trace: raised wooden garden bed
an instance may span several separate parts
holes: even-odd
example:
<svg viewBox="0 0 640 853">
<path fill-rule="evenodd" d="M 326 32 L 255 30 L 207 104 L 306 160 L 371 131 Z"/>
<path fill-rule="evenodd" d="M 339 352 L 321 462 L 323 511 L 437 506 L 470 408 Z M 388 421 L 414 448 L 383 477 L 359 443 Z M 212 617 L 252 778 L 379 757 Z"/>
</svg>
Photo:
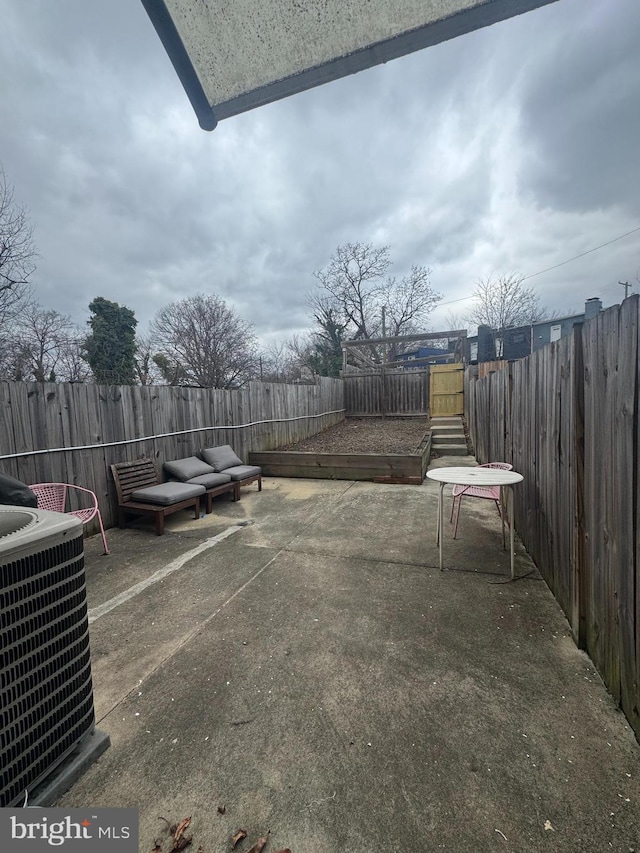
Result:
<svg viewBox="0 0 640 853">
<path fill-rule="evenodd" d="M 378 454 L 374 453 L 331 453 L 303 452 L 282 450 L 250 452 L 249 464 L 262 466 L 263 475 L 270 476 L 354 480 L 365 480 L 377 482 L 412 484 L 419 485 L 423 482 L 429 462 L 431 447 L 431 434 L 428 433 L 416 451 L 409 453 Z"/>
</svg>

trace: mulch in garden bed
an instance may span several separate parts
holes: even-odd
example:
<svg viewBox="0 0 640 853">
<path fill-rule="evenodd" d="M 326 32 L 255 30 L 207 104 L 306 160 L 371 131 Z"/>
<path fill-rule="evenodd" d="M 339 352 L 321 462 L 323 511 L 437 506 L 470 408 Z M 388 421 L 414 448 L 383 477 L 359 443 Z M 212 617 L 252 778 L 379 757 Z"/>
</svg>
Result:
<svg viewBox="0 0 640 853">
<path fill-rule="evenodd" d="M 426 417 L 414 417 L 410 418 L 350 418 L 309 438 L 293 444 L 284 446 L 278 449 L 304 452 L 331 453 L 372 453 L 376 454 L 395 453 L 411 453 L 416 452 L 429 429 L 430 418 Z"/>
</svg>

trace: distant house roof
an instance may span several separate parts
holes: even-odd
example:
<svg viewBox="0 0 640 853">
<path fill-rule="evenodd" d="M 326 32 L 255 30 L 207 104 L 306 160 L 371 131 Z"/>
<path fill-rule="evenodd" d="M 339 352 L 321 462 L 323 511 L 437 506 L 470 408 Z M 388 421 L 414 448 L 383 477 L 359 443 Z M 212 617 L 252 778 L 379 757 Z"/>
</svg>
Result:
<svg viewBox="0 0 640 853">
<path fill-rule="evenodd" d="M 203 129 L 213 130 L 219 120 L 452 38 L 547 4 L 555 0 L 364 0 L 306 0 L 301 4 L 288 0 L 262 0 L 258 4 L 233 0 L 141 0 L 178 74 Z"/>
<path fill-rule="evenodd" d="M 432 356 L 438 356 L 448 354 L 452 352 L 454 348 L 423 347 L 418 347 L 414 349 L 400 353 L 396 356 L 398 360 L 414 357 L 420 358 Z"/>
</svg>

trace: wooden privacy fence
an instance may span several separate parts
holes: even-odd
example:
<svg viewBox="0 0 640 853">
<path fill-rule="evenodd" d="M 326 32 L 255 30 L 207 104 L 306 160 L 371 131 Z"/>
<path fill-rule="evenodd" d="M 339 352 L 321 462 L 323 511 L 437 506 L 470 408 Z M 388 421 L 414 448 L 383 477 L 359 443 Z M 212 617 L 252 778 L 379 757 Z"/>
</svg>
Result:
<svg viewBox="0 0 640 853">
<path fill-rule="evenodd" d="M 322 378 L 317 385 L 289 385 L 254 382 L 240 390 L 229 391 L 210 389 L 156 386 L 99 386 L 87 384 L 21 383 L 0 382 L 0 470 L 26 483 L 47 482 L 66 482 L 88 487 L 97 493 L 105 526 L 113 526 L 116 522 L 114 485 L 109 473 L 109 464 L 147 456 L 155 460 L 159 470 L 163 461 L 194 455 L 202 447 L 229 443 L 245 461 L 250 451 L 270 449 L 301 440 L 344 419 L 343 387 L 340 380 Z"/>
<path fill-rule="evenodd" d="M 572 334 L 480 381 L 467 374 L 466 414 L 478 461 L 509 461 L 525 478 L 515 490 L 515 527 L 569 620 L 576 643 L 587 651 L 615 700 L 619 702 L 636 734 L 640 738 L 640 598 L 638 540 L 640 433 L 638 343 L 639 301 L 636 295 L 573 330 Z"/>
<path fill-rule="evenodd" d="M 429 367 L 415 370 L 383 368 L 343 374 L 345 408 L 348 417 L 426 415 L 429 409 Z"/>
</svg>

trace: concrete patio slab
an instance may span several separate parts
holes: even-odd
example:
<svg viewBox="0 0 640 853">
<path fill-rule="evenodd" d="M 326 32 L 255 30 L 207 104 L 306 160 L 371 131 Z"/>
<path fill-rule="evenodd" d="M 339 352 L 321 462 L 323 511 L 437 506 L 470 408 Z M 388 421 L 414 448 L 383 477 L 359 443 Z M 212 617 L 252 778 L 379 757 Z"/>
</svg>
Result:
<svg viewBox="0 0 640 853">
<path fill-rule="evenodd" d="M 468 851 L 640 851 L 640 747 L 585 655 L 574 646 L 567 622 L 522 547 L 518 548 L 515 583 L 508 582 L 508 554 L 501 549 L 500 522 L 493 506 L 464 507 L 457 543 L 446 525 L 445 571 L 439 572 L 435 540 L 437 483 L 417 487 L 363 483 L 268 479 L 262 493 L 244 489 L 240 503 L 216 502 L 213 515 L 197 520 L 173 516 L 163 538 L 142 530 L 108 531 L 112 555 L 102 557 L 98 541 L 88 540 L 86 551 L 95 693 L 100 728 L 109 733 L 113 745 L 58 802 L 65 806 L 134 806 L 140 808 L 140 851 L 150 852 L 157 837 L 170 849 L 159 814 L 174 822 L 191 815 L 192 851 L 229 851 L 229 838 L 240 826 L 249 833 L 239 852 L 270 830 L 269 852 L 288 846 L 294 853 L 437 850 Z M 474 460 L 457 458 L 437 464 L 472 464 Z"/>
</svg>

